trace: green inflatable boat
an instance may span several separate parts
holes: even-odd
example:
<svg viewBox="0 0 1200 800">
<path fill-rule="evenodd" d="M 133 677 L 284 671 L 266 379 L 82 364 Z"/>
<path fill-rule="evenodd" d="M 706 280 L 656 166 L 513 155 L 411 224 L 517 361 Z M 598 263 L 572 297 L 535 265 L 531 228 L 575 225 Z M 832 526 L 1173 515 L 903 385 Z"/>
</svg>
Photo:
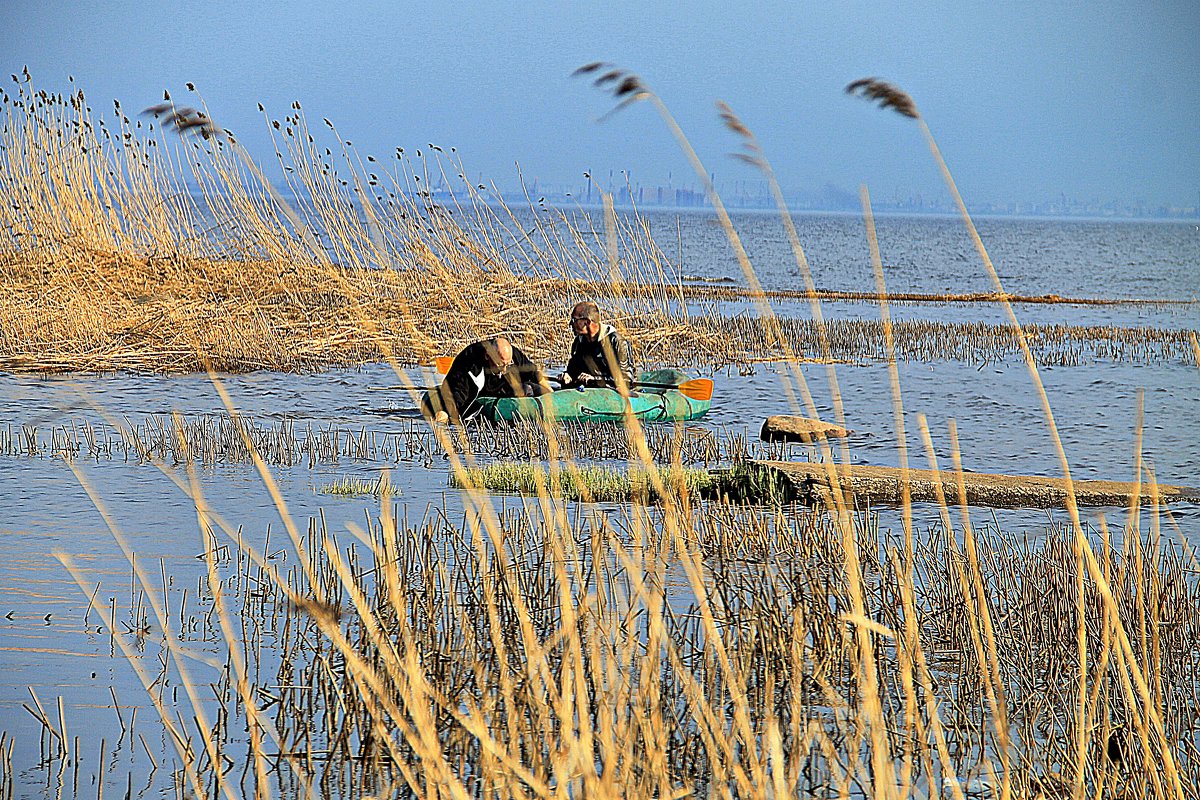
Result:
<svg viewBox="0 0 1200 800">
<path fill-rule="evenodd" d="M 663 422 L 693 420 L 701 417 L 710 409 L 712 384 L 708 379 L 689 380 L 689 376 L 679 371 L 670 369 L 643 372 L 639 376 L 630 397 L 624 398 L 613 388 L 562 389 L 539 397 L 523 398 L 480 398 L 477 402 L 481 407 L 480 416 L 494 423 L 518 420 L 536 420 L 551 418 L 561 421 L 582 422 L 619 422 L 625 419 L 626 403 L 636 418 L 644 422 Z"/>
</svg>

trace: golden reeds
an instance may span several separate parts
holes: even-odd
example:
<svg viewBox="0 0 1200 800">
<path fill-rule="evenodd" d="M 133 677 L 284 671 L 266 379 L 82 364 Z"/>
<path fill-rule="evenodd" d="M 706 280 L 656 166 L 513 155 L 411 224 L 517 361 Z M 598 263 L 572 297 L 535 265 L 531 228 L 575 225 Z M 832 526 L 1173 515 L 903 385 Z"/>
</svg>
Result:
<svg viewBox="0 0 1200 800">
<path fill-rule="evenodd" d="M 872 668 L 884 677 L 923 659 L 929 675 L 907 688 L 890 678 L 879 683 L 879 712 L 897 751 L 909 753 L 914 793 L 941 791 L 942 778 L 955 774 L 977 793 L 981 768 L 996 753 L 985 696 L 998 689 L 1021 757 L 1012 767 L 1012 791 L 1030 796 L 1074 756 L 1071 706 L 1079 701 L 1073 676 L 1081 670 L 1076 632 L 1106 668 L 1094 676 L 1089 707 L 1095 726 L 1083 731 L 1087 791 L 1156 797 L 1152 776 L 1131 767 L 1144 757 L 1137 738 L 1122 735 L 1139 713 L 1135 698 L 1124 690 L 1112 626 L 1136 630 L 1143 615 L 1158 621 L 1132 653 L 1158 679 L 1166 745 L 1187 751 L 1200 643 L 1200 602 L 1189 554 L 1173 545 L 1149 551 L 1132 534 L 1119 547 L 1097 547 L 1097 558 L 1119 600 L 1115 616 L 1072 552 L 1070 531 L 1054 530 L 1039 543 L 986 526 L 974 529 L 964 551 L 960 531 L 938 527 L 915 536 L 910 572 L 899 570 L 905 543 L 879 530 L 870 513 L 855 517 L 854 536 L 862 572 L 859 602 L 851 603 L 840 528 L 822 513 L 769 514 L 726 506 L 699 504 L 688 531 L 708 564 L 705 594 L 681 601 L 660 581 L 696 554 L 671 548 L 658 534 L 632 547 L 626 531 L 670 512 L 628 510 L 628 517 L 578 519 L 567 532 L 576 545 L 555 555 L 556 533 L 530 508 L 501 513 L 502 539 L 490 544 L 469 515 L 459 526 L 435 513 L 409 528 L 388 516 L 375 517 L 348 547 L 314 520 L 306 534 L 307 573 L 325 589 L 314 595 L 296 575 L 275 584 L 258 557 L 219 560 L 207 586 L 222 585 L 232 625 L 254 627 L 272 619 L 272 638 L 246 649 L 247 669 L 271 685 L 255 691 L 277 737 L 263 768 L 276 784 L 299 774 L 323 796 L 402 785 L 415 796 L 551 796 L 564 785 L 611 797 L 619 786 L 701 794 L 737 789 L 739 796 L 766 797 L 779 785 L 790 795 L 823 796 L 862 790 L 861 654 L 847 625 L 850 609 L 860 604 L 876 643 Z M 205 748 L 237 755 L 229 719 Z M 182 634 L 183 643 L 219 635 L 216 615 Z M 416 777 L 432 769 L 453 789 L 441 795 Z M 199 755 L 194 764 L 201 782 L 224 762 Z M 977 614 L 985 607 L 993 620 L 982 651 Z M 1200 764 L 1187 760 L 1187 786 L 1198 786 Z M 718 635 L 730 658 L 718 663 L 711 648 Z M 940 724 L 941 749 L 929 732 Z"/>
<path fill-rule="evenodd" d="M 150 108 L 164 117 L 168 131 L 128 119 L 117 104 L 114 124 L 95 119 L 81 92 L 64 99 L 40 93 L 21 82 L 14 97 L 5 95 L 0 155 L 0 271 L 8 291 L 0 298 L 0 369 L 21 372 L 102 371 L 305 370 L 383 360 L 412 364 L 452 352 L 475 338 L 504 329 L 534 357 L 562 361 L 566 354 L 565 310 L 581 296 L 607 296 L 608 314 L 628 334 L 644 361 L 711 367 L 764 358 L 823 357 L 837 360 L 883 357 L 877 346 L 864 352 L 818 320 L 809 340 L 778 330 L 806 324 L 795 319 L 776 323 L 767 299 L 874 300 L 876 294 L 820 291 L 811 285 L 799 292 L 688 286 L 672 272 L 642 218 L 607 215 L 606 230 L 597 231 L 589 217 L 535 209 L 531 229 L 510 209 L 488 207 L 454 161 L 399 153 L 391 173 L 371 156 L 365 161 L 339 139 L 337 151 L 320 147 L 299 107 L 279 126 L 276 155 L 295 200 L 285 201 L 246 153 L 202 111 L 168 102 Z M 1173 358 L 1188 355 L 1186 332 L 1147 330 L 1047 328 L 1049 362 L 1070 363 L 1089 357 L 1087 340 L 1096 340 L 1094 358 Z M 1117 302 L 1085 298 L 1021 297 L 993 294 L 934 296 L 905 293 L 890 299 L 924 302 Z M 742 298 L 760 303 L 759 318 L 749 323 L 700 314 L 687 304 Z M 436 203 L 426 188 L 431 179 L 461 188 L 451 207 Z M 925 323 L 929 341 L 961 341 L 959 331 Z M 966 360 L 988 360 L 987 347 L 976 344 Z M 724 340 L 745 334 L 750 345 L 731 349 Z M 620 100 L 651 96 L 640 83 Z M 209 139 L 177 138 L 175 132 L 209 132 Z M 628 76 L 606 80 L 620 88 Z"/>
<path fill-rule="evenodd" d="M 400 153 L 390 172 L 370 156 L 365 163 L 345 142 L 322 150 L 297 105 L 281 127 L 276 154 L 296 199 L 294 208 L 272 187 L 252 159 L 206 112 L 167 103 L 149 109 L 164 116 L 169 131 L 132 122 L 116 106 L 116 131 L 94 118 L 81 93 L 62 100 L 20 85 L 14 98 L 5 94 L 3 132 L 0 137 L 0 183 L 7 200 L 0 212 L 0 272 L 10 290 L 0 302 L 0 365 L 14 371 L 112 370 L 195 371 L 206 367 L 237 371 L 259 368 L 309 370 L 332 364 L 397 359 L 411 363 L 444 354 L 481 335 L 505 329 L 522 345 L 565 349 L 564 313 L 585 284 L 611 272 L 594 251 L 586 231 L 548 213 L 536 215 L 533 229 L 525 232 L 509 209 L 489 209 L 469 183 L 450 207 L 438 203 L 424 186 L 448 167 L 462 177 L 461 165 L 444 163 L 437 147 L 434 162 L 419 152 L 417 165 Z M 660 255 L 643 229 L 620 224 L 628 248 L 621 267 L 636 284 Z M 628 310 L 658 308 L 669 290 L 662 286 L 648 297 L 621 303 Z"/>
<path fill-rule="evenodd" d="M 295 429 L 260 429 L 229 410 L 216 424 L 156 421 L 121 439 L 126 452 L 160 467 L 194 501 L 204 542 L 203 613 L 172 613 L 180 588 L 157 587 L 133 555 L 129 635 L 112 634 L 156 705 L 187 789 L 197 796 L 266 795 L 274 785 L 296 796 L 530 797 L 1047 796 L 1173 797 L 1200 789 L 1200 756 L 1194 744 L 1200 612 L 1193 554 L 1140 531 L 1056 530 L 1033 542 L 969 520 L 956 527 L 943 498 L 941 527 L 896 538 L 832 486 L 823 511 L 760 510 L 705 503 L 649 470 L 663 505 L 587 515 L 557 501 L 564 471 L 579 470 L 558 433 L 432 432 L 462 490 L 462 516 L 434 508 L 413 525 L 385 502 L 348 543 L 314 519 L 304 528 L 292 519 L 266 463 L 297 452 Z M 222 136 L 175 150 L 202 186 L 204 208 L 174 194 L 154 153 L 127 161 L 108 179 L 81 101 L 64 104 L 22 93 L 13 105 L 25 116 L 3 184 L 23 192 L 10 228 L 33 242 L 9 242 L 0 268 L 56 298 L 57 309 L 19 318 L 12 341 L 65 342 L 61 363 L 119 363 L 122 352 L 155 353 L 136 338 L 161 319 L 190 328 L 167 353 L 176 363 L 231 364 L 307 336 L 315 343 L 294 365 L 373 352 L 396 361 L 446 348 L 454 325 L 501 327 L 513 307 L 528 315 L 532 339 L 555 313 L 530 311 L 587 280 L 619 283 L 662 264 L 636 228 L 607 213 L 603 237 L 552 219 L 516 236 L 497 212 L 473 204 L 438 208 L 425 188 L 443 166 L 441 150 L 396 159 L 404 170 L 379 177 L 342 143 L 321 153 L 298 106 L 278 126 L 280 158 L 305 199 L 289 214 Z M 893 361 L 946 347 L 948 327 L 933 323 L 828 323 L 773 319 L 769 306 L 752 322 L 701 315 L 671 305 L 680 293 L 664 292 L 621 307 L 622 323 L 644 322 L 643 352 L 699 358 L 703 343 L 739 336 L 741 351 L 706 350 L 708 360 L 817 353 L 830 360 L 842 341 Z M 291 543 L 286 565 L 206 505 L 193 465 L 222 457 L 254 462 L 280 512 Z M 487 438 L 549 464 L 532 470 L 534 498 L 498 508 L 467 469 Z M 128 330 L 126 350 L 113 346 L 111 322 L 160 292 L 188 288 L 205 308 L 228 301 L 227 346 L 208 338 L 173 300 Z M 131 647 L 154 630 L 162 633 L 165 675 L 179 676 L 187 711 L 173 714 Z M 973 346 L 988 359 L 1018 352 L 1033 366 L 1036 328 L 984 325 Z M 630 424 L 620 454 L 635 466 L 684 461 L 682 434 L 655 451 L 643 428 Z M 633 74 L 598 63 L 584 68 L 623 105 L 647 98 L 665 108 Z M 400 453 L 364 431 L 318 437 L 322 455 Z M 186 647 L 223 643 L 209 700 L 198 691 Z M 68 300 L 110 297 L 121 298 L 99 327 L 73 321 Z M 870 79 L 851 88 L 909 117 L 916 106 L 895 88 Z M 52 433 L 52 446 L 65 455 L 106 446 L 87 428 Z M 28 427 L 3 439 L 7 451 L 39 455 L 46 441 Z M 89 173 L 29 170 L 47 152 L 92 167 Z M 192 239 L 205 214 L 232 234 Z M 78 458 L 65 459 L 101 509 Z M 107 217 L 102 196 L 135 211 Z M 749 130 L 730 113 L 730 127 L 749 141 Z M 43 711 L 44 730 L 67 732 Z M 63 221 L 48 218 L 62 193 Z M 292 334 L 278 332 L 280 315 L 294 323 Z M 118 623 L 115 597 L 105 624 Z M 125 279 L 149 294 L 130 296 Z M 96 592 L 74 569 L 81 591 Z"/>
</svg>

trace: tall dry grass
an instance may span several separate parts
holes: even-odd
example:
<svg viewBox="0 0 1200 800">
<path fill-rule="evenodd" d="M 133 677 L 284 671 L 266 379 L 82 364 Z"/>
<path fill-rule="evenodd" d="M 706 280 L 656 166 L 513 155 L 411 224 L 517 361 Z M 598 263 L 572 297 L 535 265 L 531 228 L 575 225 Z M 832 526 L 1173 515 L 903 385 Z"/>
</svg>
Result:
<svg viewBox="0 0 1200 800">
<path fill-rule="evenodd" d="M 683 530 L 679 503 L 563 522 L 534 504 L 500 513 L 482 510 L 455 522 L 435 512 L 416 522 L 392 517 L 388 503 L 348 540 L 313 522 L 296 540 L 305 563 L 286 572 L 211 510 L 193 485 L 213 566 L 205 591 L 220 591 L 225 608 L 199 618 L 179 635 L 181 648 L 215 640 L 232 644 L 205 739 L 180 747 L 179 766 L 206 795 L 399 796 L 431 797 L 876 796 L 1068 797 L 1077 775 L 1088 797 L 1169 797 L 1171 788 L 1156 769 L 1159 747 L 1180 753 L 1179 786 L 1190 795 L 1200 782 L 1194 729 L 1200 606 L 1191 553 L 1161 541 L 1112 543 L 1093 531 L 1099 565 L 1116 602 L 1111 604 L 1076 555 L 1066 528 L 1036 542 L 985 525 L 967 538 L 945 526 L 921 533 L 910 556 L 903 537 L 880 532 L 872 514 L 854 516 L 860 595 L 851 597 L 840 525 L 818 510 L 771 514 L 728 506 L 692 504 Z M 1165 739 L 1143 736 L 1147 713 L 1130 678 L 1117 630 L 1134 631 L 1132 657 L 1158 681 L 1154 701 Z M 863 670 L 877 675 L 875 718 L 865 717 Z M 873 641 L 872 660 L 865 665 L 854 633 L 864 628 Z M 1003 697 L 1006 730 L 1002 739 L 990 696 Z M 257 755 L 241 732 L 247 723 L 261 731 Z M 218 547 L 222 524 L 234 549 Z M 224 757 L 246 768 L 227 772 Z"/>
<path fill-rule="evenodd" d="M 227 650 L 212 702 L 182 673 L 199 733 L 192 734 L 161 707 L 181 779 L 196 796 L 633 797 L 1184 797 L 1200 788 L 1195 699 L 1199 592 L 1192 553 L 1133 528 L 1117 537 L 1085 530 L 1075 514 L 1070 528 L 1036 543 L 972 522 L 968 511 L 942 502 L 939 528 L 891 536 L 833 487 L 821 509 L 768 512 L 705 504 L 659 481 L 663 505 L 588 516 L 558 501 L 563 474 L 579 468 L 546 429 L 546 470 L 536 470 L 536 496 L 518 509 L 503 512 L 470 480 L 471 442 L 439 430 L 467 510 L 453 521 L 436 512 L 413 525 L 385 502 L 349 544 L 313 521 L 306 530 L 293 520 L 247 428 L 233 426 L 279 508 L 295 558 L 286 570 L 207 504 L 189 458 L 166 472 L 196 504 L 212 611 L 201 621 L 177 618 L 150 576 L 136 572 L 175 669 L 185 671 L 189 637 L 220 641 Z M 236 240 L 263 264 L 294 266 L 304 281 L 280 270 L 281 304 L 317 277 L 385 357 L 403 360 L 414 340 L 434 351 L 446 344 L 422 326 L 432 282 L 449 319 L 460 318 L 491 291 L 497 273 L 513 275 L 514 303 L 531 283 L 546 295 L 567 269 L 591 270 L 591 280 L 621 281 L 621 224 L 609 205 L 599 254 L 579 265 L 541 239 L 446 240 L 443 233 L 468 229 L 422 202 L 422 193 L 442 161 L 423 154 L 389 185 L 346 150 L 321 154 L 298 107 L 279 126 L 280 157 L 303 200 L 289 217 L 227 136 L 189 143 L 172 155 L 204 150 L 212 203 L 238 221 Z M 145 287 L 184 286 L 196 270 L 265 317 L 266 289 L 238 272 L 228 249 L 191 256 L 192 239 L 175 235 L 200 218 L 170 185 L 168 164 L 149 153 L 139 191 L 171 197 L 135 226 L 104 217 L 89 185 L 118 186 L 133 165 L 91 171 L 83 189 L 28 174 L 32 156 L 63 147 L 53 130 L 77 130 L 86 144 L 105 137 L 85 123 L 84 101 L 43 99 L 21 88 L 23 173 L 4 173 L 11 186 L 31 183 L 21 236 L 35 241 L 4 267 L 29 280 L 25 253 L 40 253 L 39 274 L 61 295 L 120 293 L 119 275 L 160 267 L 147 256 L 97 276 L 85 255 L 170 242 L 176 254 Z M 613 87 L 619 107 L 650 99 L 690 150 L 661 100 L 625 70 L 595 66 L 599 85 Z M 759 330 L 772 353 L 800 357 L 766 305 Z M 640 427 L 629 424 L 627 452 L 632 467 L 654 460 Z M 501 266 L 500 246 L 527 253 L 532 278 Z M 470 230 L 511 230 L 499 212 L 478 209 Z M 894 365 L 900 340 L 884 311 L 881 348 Z M 818 353 L 832 354 L 831 325 L 813 313 Z M 814 405 L 799 369 L 788 374 L 796 401 Z M 1037 379 L 1027 335 L 1014 318 L 1011 332 Z M 81 222 L 65 227 L 49 220 L 61 202 Z M 393 316 L 378 316 L 380 294 L 397 305 Z M 378 188 L 397 214 L 378 214 Z M 902 412 L 902 390 L 893 371 L 896 415 Z M 862 83 L 886 101 L 896 90 Z M 832 463 L 837 454 L 823 446 L 812 454 Z M 47 114 L 64 114 L 65 124 L 42 125 Z M 390 276 L 375 268 L 410 259 Z M 330 322 L 309 320 L 315 338 Z M 176 233 L 157 241 L 158 224 Z M 1142 512 L 1158 526 L 1157 507 Z"/>
<path fill-rule="evenodd" d="M 581 297 L 600 297 L 608 315 L 631 338 L 642 360 L 707 367 L 765 359 L 878 357 L 882 336 L 877 322 L 822 324 L 818 300 L 871 300 L 875 295 L 821 292 L 808 277 L 804 293 L 764 292 L 750 274 L 746 289 L 688 286 L 656 244 L 642 215 L 550 210 L 533 202 L 519 212 L 499 202 L 495 192 L 467 180 L 456 155 L 435 147 L 380 159 L 358 154 L 327 121 L 313 131 L 298 104 L 283 119 L 264 118 L 285 188 L 278 191 L 233 135 L 219 128 L 205 112 L 166 100 L 132 119 L 118 103 L 109 114 L 94 112 L 80 89 L 64 96 L 37 90 L 29 77 L 19 76 L 11 94 L 0 88 L 0 192 L 0 275 L 7 290 L 0 298 L 0 369 L 25 372 L 94 371 L 304 370 L 374 361 L 414 364 L 454 352 L 467 342 L 503 329 L 534 357 L 562 360 L 568 344 L 565 310 Z M 1185 331 L 1047 326 L 1030 331 L 1039 357 L 1052 364 L 1114 356 L 1147 360 L 1192 358 Z M 937 323 L 898 325 L 897 340 L 909 358 L 933 357 L 945 341 L 963 342 L 958 357 L 981 361 L 1017 352 L 1006 326 L 949 326 Z M 773 319 L 770 300 L 809 299 L 813 321 Z M 755 302 L 760 313 L 751 319 L 719 311 L 716 304 L 731 298 Z M 793 228 L 789 235 L 801 265 L 805 258 Z M 970 298 L 997 303 L 999 295 Z"/>
<path fill-rule="evenodd" d="M 411 364 L 450 352 L 481 336 L 503 329 L 538 356 L 566 350 L 565 310 L 581 295 L 608 281 L 610 270 L 596 250 L 595 231 L 547 211 L 533 216 L 531 229 L 509 209 L 489 207 L 463 175 L 463 167 L 438 148 L 415 157 L 399 152 L 385 164 L 360 156 L 331 128 L 314 135 L 297 104 L 290 115 L 269 125 L 291 198 L 276 190 L 236 139 L 202 112 L 167 101 L 132 119 L 116 104 L 112 117 L 94 113 L 80 90 L 65 97 L 36 90 L 27 76 L 1 95 L 4 110 L 0 144 L 0 274 L 9 290 L 0 301 L 0 368 L 16 371 L 115 370 L 177 371 L 274 369 L 309 370 L 328 365 L 393 359 Z M 612 315 L 664 311 L 669 300 L 661 254 L 637 223 L 617 222 L 626 281 L 654 289 L 611 308 Z M 428 185 L 459 185 L 462 196 L 434 200 Z"/>
</svg>

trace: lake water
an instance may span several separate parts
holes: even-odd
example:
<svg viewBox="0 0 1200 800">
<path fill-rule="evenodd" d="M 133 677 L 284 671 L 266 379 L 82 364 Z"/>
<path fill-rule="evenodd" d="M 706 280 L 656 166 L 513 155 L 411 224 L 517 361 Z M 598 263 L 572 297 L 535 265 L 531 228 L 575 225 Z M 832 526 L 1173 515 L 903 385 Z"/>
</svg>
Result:
<svg viewBox="0 0 1200 800">
<path fill-rule="evenodd" d="M 86 626 L 90 593 L 127 616 L 132 596 L 130 566 L 81 483 L 59 458 L 0 454 L 0 730 L 16 741 L 17 796 L 94 796 L 100 740 L 106 740 L 105 792 L 123 791 L 129 779 L 135 795 L 164 793 L 163 773 L 152 777 L 146 747 L 160 754 L 168 749 L 139 684 L 92 610 Z M 1162 483 L 1200 485 L 1200 369 L 1190 362 L 1100 363 L 1042 369 L 1042 373 L 1075 477 L 1132 480 L 1138 398 L 1144 397 L 1144 453 Z M 978 225 L 1009 293 L 1193 301 L 1200 296 L 1200 228 L 1195 224 L 984 219 Z M 926 416 L 941 465 L 950 465 L 949 420 L 958 422 L 965 467 L 976 471 L 1058 475 L 1058 462 L 1023 364 L 1016 359 L 982 366 L 951 361 L 900 364 L 912 463 L 925 466 L 917 417 Z M 207 377 L 109 376 L 32 377 L 0 376 L 0 426 L 19 444 L 23 426 L 35 426 L 44 440 L 54 428 L 142 421 L 153 415 L 222 415 L 226 412 Z M 290 419 L 300 429 L 342 428 L 384 435 L 413 429 L 415 412 L 405 396 L 371 389 L 396 383 L 388 368 L 374 365 L 310 375 L 255 374 L 223 377 L 238 410 L 268 424 Z M 194 584 L 204 565 L 194 505 L 154 466 L 120 457 L 76 461 L 146 568 L 175 585 Z M 302 521 L 322 513 L 330 530 L 342 530 L 379 505 L 375 498 L 334 498 L 317 490 L 342 477 L 372 479 L 389 467 L 399 502 L 416 518 L 431 504 L 457 506 L 443 462 L 342 459 L 336 464 L 271 467 L 292 514 Z M 889 290 L 928 293 L 986 292 L 992 289 L 960 222 L 952 219 L 883 217 L 877 221 Z M 897 456 L 886 365 L 867 363 L 837 368 L 854 462 L 894 466 Z M 854 216 L 812 215 L 795 220 L 819 289 L 873 291 L 873 282 L 862 221 Z M 711 214 L 653 212 L 647 218 L 669 261 L 683 274 L 744 284 L 737 261 Z M 269 527 L 282 543 L 278 512 L 251 465 L 226 464 L 199 469 L 199 482 L 211 504 L 260 545 Z M 764 415 L 788 412 L 777 368 L 759 366 L 750 374 L 719 372 L 713 410 L 700 426 L 755 435 Z M 1016 309 L 1021 321 L 1200 329 L 1200 303 L 1100 306 L 1024 305 Z M 738 214 L 737 225 L 766 289 L 803 288 L 781 225 L 771 214 Z M 21 705 L 32 705 L 31 688 L 54 718 L 61 696 L 68 730 L 81 737 L 83 776 L 75 785 L 38 767 L 42 727 Z M 911 304 L 893 307 L 896 318 L 1001 322 L 994 304 Z M 1010 511 L 994 515 L 1000 527 L 1035 533 L 1063 518 L 1054 512 Z M 834 417 L 825 367 L 807 364 L 802 370 L 823 417 Z M 1200 508 L 1179 506 L 1167 533 L 1200 545 Z M 148 745 L 121 736 L 110 687 L 125 708 L 140 706 L 139 726 Z M 828 319 L 878 318 L 873 303 L 824 303 Z M 56 557 L 68 553 L 83 572 L 81 590 Z M 806 316 L 807 303 L 780 303 L 781 314 Z M 918 521 L 931 525 L 937 515 L 926 508 Z M 144 650 L 147 662 L 158 658 L 151 643 Z"/>
</svg>

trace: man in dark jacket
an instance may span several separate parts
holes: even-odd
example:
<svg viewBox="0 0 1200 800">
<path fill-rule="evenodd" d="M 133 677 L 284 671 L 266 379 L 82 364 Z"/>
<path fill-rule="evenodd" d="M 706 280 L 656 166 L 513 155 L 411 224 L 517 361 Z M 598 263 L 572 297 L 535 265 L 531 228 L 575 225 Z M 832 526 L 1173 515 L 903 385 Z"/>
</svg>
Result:
<svg viewBox="0 0 1200 800">
<path fill-rule="evenodd" d="M 634 380 L 632 350 L 611 325 L 601 322 L 598 306 L 594 303 L 585 301 L 577 304 L 571 311 L 571 326 L 575 336 L 571 348 L 569 360 L 561 380 L 564 386 L 572 387 L 601 386 L 616 386 L 620 375 L 626 388 Z"/>
<path fill-rule="evenodd" d="M 475 401 L 481 397 L 510 397 L 537 396 L 551 390 L 540 370 L 527 356 L 504 337 L 494 337 L 468 345 L 456 356 L 441 385 L 427 395 L 426 413 L 439 423 L 452 421 L 458 423 L 470 419 L 480 412 L 480 406 Z"/>
</svg>

